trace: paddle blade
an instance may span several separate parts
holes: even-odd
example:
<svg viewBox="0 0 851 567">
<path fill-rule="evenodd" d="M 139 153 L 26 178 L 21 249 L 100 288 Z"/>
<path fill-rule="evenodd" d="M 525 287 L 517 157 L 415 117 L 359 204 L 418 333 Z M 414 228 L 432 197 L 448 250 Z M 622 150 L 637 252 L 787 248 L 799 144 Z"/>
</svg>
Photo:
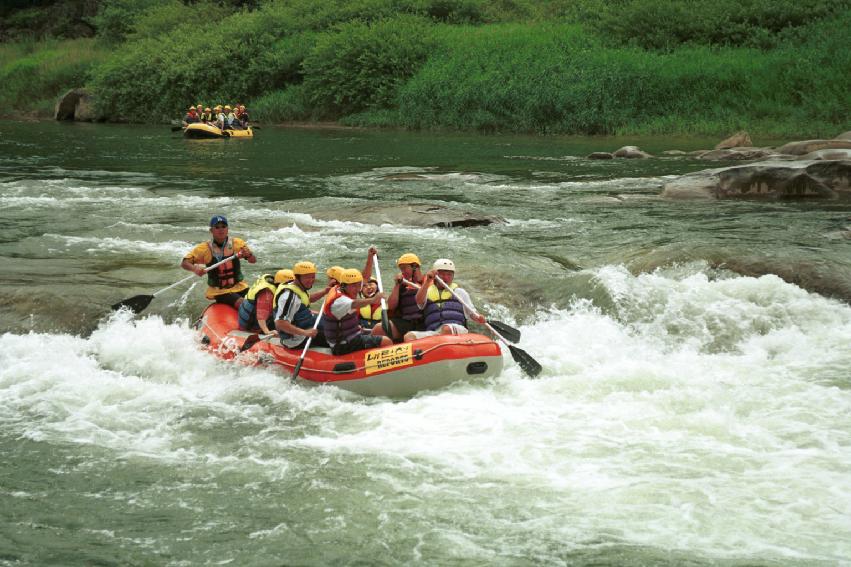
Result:
<svg viewBox="0 0 851 567">
<path fill-rule="evenodd" d="M 139 295 L 126 299 L 111 306 L 111 310 L 118 310 L 126 307 L 135 313 L 139 313 L 145 309 L 150 304 L 154 297 L 153 295 Z"/>
<path fill-rule="evenodd" d="M 488 323 L 504 338 L 509 342 L 516 343 L 520 341 L 521 336 L 521 332 L 517 329 L 499 321 L 492 320 L 488 320 Z"/>
<path fill-rule="evenodd" d="M 260 334 L 253 334 L 246 338 L 239 350 L 240 353 L 245 352 L 261 340 Z"/>
<path fill-rule="evenodd" d="M 542 370 L 542 366 L 526 352 L 520 348 L 509 345 L 507 345 L 513 358 L 521 368 L 529 377 L 534 378 L 540 374 Z"/>
<path fill-rule="evenodd" d="M 301 368 L 304 361 L 304 358 L 300 358 L 294 369 L 292 376 L 292 380 L 296 379 L 299 373 Z"/>
</svg>

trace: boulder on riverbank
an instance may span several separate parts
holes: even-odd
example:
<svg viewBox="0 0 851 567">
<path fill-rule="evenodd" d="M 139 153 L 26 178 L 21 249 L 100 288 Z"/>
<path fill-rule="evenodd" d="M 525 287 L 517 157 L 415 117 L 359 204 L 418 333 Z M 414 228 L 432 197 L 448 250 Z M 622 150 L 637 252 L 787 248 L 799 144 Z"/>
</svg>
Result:
<svg viewBox="0 0 851 567">
<path fill-rule="evenodd" d="M 94 106 L 94 97 L 87 89 L 81 88 L 77 88 L 67 92 L 58 99 L 55 107 L 54 118 L 60 121 L 94 121 L 98 119 Z"/>
<path fill-rule="evenodd" d="M 747 131 L 739 131 L 716 145 L 714 149 L 717 150 L 735 148 L 752 147 L 753 143 Z"/>
<path fill-rule="evenodd" d="M 443 205 L 428 203 L 396 204 L 386 203 L 370 203 L 363 205 L 349 205 L 343 210 L 315 212 L 313 217 L 325 220 L 339 220 L 357 222 L 374 225 L 386 224 L 427 228 L 446 228 L 484 226 L 495 224 L 504 224 L 506 220 L 494 215 L 480 214 L 451 208 Z"/>
<path fill-rule="evenodd" d="M 685 175 L 665 184 L 662 193 L 662 197 L 677 199 L 699 199 L 754 198 L 783 199 L 851 197 L 851 160 L 797 160 L 793 161 L 765 161 L 741 166 L 704 170 Z"/>
</svg>

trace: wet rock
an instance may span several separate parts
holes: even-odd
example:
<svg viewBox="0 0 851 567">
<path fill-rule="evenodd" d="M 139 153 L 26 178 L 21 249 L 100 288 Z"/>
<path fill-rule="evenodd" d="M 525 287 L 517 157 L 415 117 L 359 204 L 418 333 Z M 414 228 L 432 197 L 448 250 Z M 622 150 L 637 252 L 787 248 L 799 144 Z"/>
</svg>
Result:
<svg viewBox="0 0 851 567">
<path fill-rule="evenodd" d="M 614 158 L 613 154 L 608 152 L 593 152 L 587 156 L 586 155 L 587 159 L 592 159 L 605 160 Z"/>
<path fill-rule="evenodd" d="M 54 119 L 61 121 L 69 120 L 76 121 L 93 121 L 98 119 L 94 106 L 94 97 L 87 89 L 81 88 L 77 88 L 67 92 L 58 99 L 55 108 Z"/>
<path fill-rule="evenodd" d="M 851 149 L 824 149 L 811 152 L 799 157 L 796 159 L 805 160 L 847 160 L 851 159 Z"/>
<path fill-rule="evenodd" d="M 851 131 L 847 131 L 837 136 L 835 139 L 840 140 L 846 140 L 851 141 Z"/>
<path fill-rule="evenodd" d="M 774 151 L 768 148 L 739 147 L 734 148 L 720 149 L 709 151 L 700 155 L 698 159 L 707 160 L 744 160 L 763 159 L 775 155 Z"/>
<path fill-rule="evenodd" d="M 712 150 L 695 150 L 687 153 L 687 155 L 692 156 L 698 157 L 698 158 Z"/>
<path fill-rule="evenodd" d="M 728 138 L 720 142 L 715 146 L 715 150 L 743 147 L 749 147 L 753 146 L 752 140 L 746 131 L 739 131 Z"/>
<path fill-rule="evenodd" d="M 740 166 L 705 170 L 688 174 L 667 183 L 663 187 L 662 197 L 681 199 L 730 198 L 763 198 L 778 199 L 851 197 L 849 182 L 851 178 L 851 160 L 827 161 L 823 160 L 797 161 L 768 161 Z"/>
<path fill-rule="evenodd" d="M 649 158 L 653 156 L 641 150 L 636 146 L 624 146 L 612 154 L 615 158 L 638 159 Z"/>
<path fill-rule="evenodd" d="M 463 227 L 484 226 L 492 224 L 505 224 L 505 219 L 494 215 L 481 214 L 429 203 L 397 204 L 388 203 L 382 204 L 371 203 L 364 205 L 351 205 L 342 210 L 312 213 L 314 217 L 325 220 L 340 220 L 358 222 L 375 225 L 387 224 L 428 228 L 439 227 Z"/>
<path fill-rule="evenodd" d="M 851 140 L 837 139 L 831 140 L 811 140 L 791 142 L 777 148 L 777 152 L 782 154 L 801 155 L 807 154 L 816 151 L 826 149 L 851 149 Z"/>
<path fill-rule="evenodd" d="M 681 150 L 667 150 L 662 152 L 663 155 L 674 156 L 681 156 L 690 155 L 686 152 Z"/>
</svg>

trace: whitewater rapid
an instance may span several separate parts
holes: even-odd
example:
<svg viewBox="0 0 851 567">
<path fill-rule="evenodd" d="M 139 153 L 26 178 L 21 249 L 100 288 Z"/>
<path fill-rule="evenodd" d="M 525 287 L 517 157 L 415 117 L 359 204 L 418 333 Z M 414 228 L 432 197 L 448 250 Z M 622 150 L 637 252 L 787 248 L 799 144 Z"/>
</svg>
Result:
<svg viewBox="0 0 851 567">
<path fill-rule="evenodd" d="M 399 402 L 361 398 L 330 387 L 310 388 L 293 384 L 273 370 L 226 363 L 205 354 L 187 320 L 166 323 L 158 316 L 132 318 L 125 312 L 104 319 L 91 336 L 41 333 L 0 335 L 0 414 L 4 430 L 34 442 L 97 448 L 100 460 L 142 459 L 162 466 L 199 468 L 202 476 L 225 483 L 230 470 L 248 469 L 254 477 L 268 481 L 306 473 L 299 462 L 304 452 L 327 459 L 353 458 L 377 474 L 365 484 L 389 506 L 403 495 L 417 499 L 430 515 L 429 499 L 439 492 L 451 511 L 473 505 L 493 535 L 528 531 L 527 539 L 485 543 L 460 534 L 441 534 L 484 561 L 494 553 L 529 553 L 544 539 L 566 540 L 581 548 L 602 537 L 605 543 L 686 551 L 707 558 L 750 558 L 844 563 L 851 555 L 851 384 L 847 370 L 851 357 L 851 307 L 802 290 L 775 277 L 719 276 L 703 266 L 684 266 L 637 276 L 610 265 L 591 274 L 617 305 L 610 315 L 581 300 L 564 310 L 540 310 L 532 322 L 521 326 L 524 348 L 545 367 L 539 380 L 525 378 L 507 356 L 505 373 L 489 382 L 471 382 Z M 255 530 L 254 538 L 274 538 L 275 526 Z"/>
</svg>

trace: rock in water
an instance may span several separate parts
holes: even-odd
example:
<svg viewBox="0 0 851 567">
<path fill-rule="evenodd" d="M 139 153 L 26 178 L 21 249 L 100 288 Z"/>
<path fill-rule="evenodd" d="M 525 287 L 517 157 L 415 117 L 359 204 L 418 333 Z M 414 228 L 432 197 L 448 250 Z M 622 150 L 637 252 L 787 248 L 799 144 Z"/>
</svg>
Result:
<svg viewBox="0 0 851 567">
<path fill-rule="evenodd" d="M 351 205 L 342 210 L 315 212 L 312 216 L 325 220 L 338 220 L 358 222 L 376 225 L 387 224 L 428 228 L 437 227 L 463 227 L 484 226 L 492 224 L 504 224 L 506 220 L 494 215 L 480 214 L 468 211 L 459 210 L 442 205 L 427 203 L 399 204 L 377 203 L 371 203 L 364 205 Z"/>
<path fill-rule="evenodd" d="M 641 150 L 636 146 L 624 146 L 612 154 L 616 158 L 638 159 L 649 158 L 653 156 Z"/>
<path fill-rule="evenodd" d="M 679 199 L 724 198 L 764 198 L 779 199 L 851 197 L 849 182 L 851 178 L 851 160 L 821 160 L 768 161 L 733 167 L 704 170 L 685 175 L 665 184 L 662 193 L 662 197 Z"/>
<path fill-rule="evenodd" d="M 791 142 L 784 145 L 777 149 L 777 152 L 782 154 L 801 155 L 820 150 L 827 149 L 851 149 L 851 140 L 837 139 L 831 140 L 811 140 Z"/>
</svg>

